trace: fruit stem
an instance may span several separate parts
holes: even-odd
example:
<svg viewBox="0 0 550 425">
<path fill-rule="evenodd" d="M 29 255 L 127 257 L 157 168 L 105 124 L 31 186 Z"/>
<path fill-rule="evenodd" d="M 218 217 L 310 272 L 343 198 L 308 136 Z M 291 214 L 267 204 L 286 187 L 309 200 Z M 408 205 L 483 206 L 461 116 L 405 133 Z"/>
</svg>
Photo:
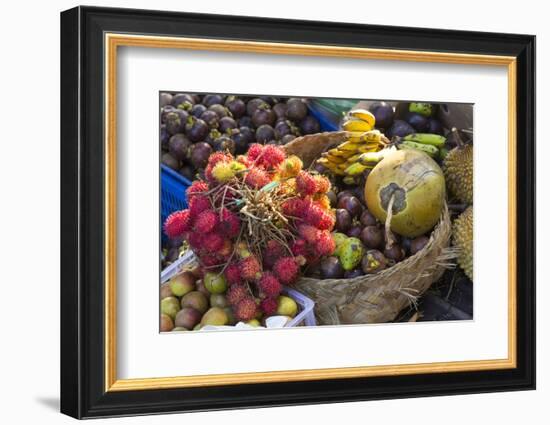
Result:
<svg viewBox="0 0 550 425">
<path fill-rule="evenodd" d="M 393 205 L 395 197 L 395 193 L 393 193 L 389 201 L 387 209 L 387 216 L 385 222 L 386 245 L 386 249 L 390 250 L 395 242 L 394 236 L 391 230 L 391 222 L 393 214 Z"/>
<path fill-rule="evenodd" d="M 456 142 L 457 146 L 461 148 L 465 146 L 465 142 L 464 141 L 460 135 L 460 133 L 456 127 L 452 127 L 451 131 Z"/>
</svg>

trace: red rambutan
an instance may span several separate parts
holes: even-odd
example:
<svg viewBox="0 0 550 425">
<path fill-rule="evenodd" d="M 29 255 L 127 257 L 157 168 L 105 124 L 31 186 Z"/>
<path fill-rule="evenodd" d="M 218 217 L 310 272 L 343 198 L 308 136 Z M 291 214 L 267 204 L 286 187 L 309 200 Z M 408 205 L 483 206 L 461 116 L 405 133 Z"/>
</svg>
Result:
<svg viewBox="0 0 550 425">
<path fill-rule="evenodd" d="M 189 209 L 191 217 L 194 218 L 198 217 L 202 212 L 207 210 L 211 208 L 210 200 L 204 196 L 196 195 L 189 200 Z"/>
<path fill-rule="evenodd" d="M 298 232 L 301 237 L 309 244 L 313 244 L 316 243 L 319 234 L 319 230 L 315 227 L 307 224 L 302 224 L 298 226 Z"/>
<path fill-rule="evenodd" d="M 270 272 L 264 272 L 258 283 L 260 289 L 265 296 L 270 297 L 275 297 L 279 295 L 282 290 L 282 286 L 278 279 Z"/>
<path fill-rule="evenodd" d="M 192 222 L 190 216 L 189 210 L 183 210 L 181 211 L 177 211 L 168 216 L 164 224 L 164 232 L 170 239 L 174 239 L 182 236 L 186 232 L 190 230 Z"/>
<path fill-rule="evenodd" d="M 283 202 L 282 207 L 282 211 L 284 215 L 288 217 L 299 218 L 303 218 L 303 217 L 307 210 L 308 201 L 300 198 L 292 198 Z"/>
<path fill-rule="evenodd" d="M 329 180 L 324 176 L 320 175 L 314 175 L 313 177 L 316 184 L 316 191 L 319 193 L 326 193 L 330 190 L 331 186 L 331 184 Z"/>
<path fill-rule="evenodd" d="M 229 263 L 225 269 L 224 273 L 229 285 L 232 285 L 237 284 L 241 282 L 241 277 L 240 268 L 238 264 L 236 263 Z"/>
<path fill-rule="evenodd" d="M 298 255 L 306 256 L 307 254 L 307 244 L 306 240 L 302 239 L 297 239 L 292 242 L 290 247 L 292 252 L 294 256 L 300 256 Z"/>
<path fill-rule="evenodd" d="M 298 277 L 299 271 L 299 267 L 295 258 L 293 257 L 285 257 L 278 260 L 273 267 L 273 271 L 275 275 L 281 283 L 289 285 L 295 282 Z"/>
<path fill-rule="evenodd" d="M 334 252 L 335 248 L 335 242 L 330 232 L 328 231 L 321 231 L 314 246 L 315 253 L 319 256 L 326 256 L 330 255 Z"/>
<path fill-rule="evenodd" d="M 258 168 L 252 168 L 247 172 L 244 180 L 247 185 L 252 188 L 259 189 L 271 182 L 271 179 L 268 173 Z"/>
<path fill-rule="evenodd" d="M 202 246 L 203 249 L 209 252 L 213 252 L 218 253 L 224 246 L 224 240 L 222 236 L 218 233 L 214 232 L 211 232 L 203 235 Z"/>
<path fill-rule="evenodd" d="M 208 163 L 210 165 L 213 167 L 219 163 L 220 162 L 229 162 L 233 160 L 233 159 L 232 155 L 224 152 L 215 152 L 209 156 Z"/>
<path fill-rule="evenodd" d="M 195 196 L 208 191 L 209 187 L 207 183 L 203 181 L 199 180 L 195 180 L 188 188 L 186 192 L 187 196 L 187 199 L 190 200 Z"/>
<path fill-rule="evenodd" d="M 240 231 L 240 220 L 238 216 L 234 213 L 226 208 L 222 208 L 220 212 L 220 217 L 218 227 L 219 231 L 228 238 L 232 238 L 238 236 Z"/>
<path fill-rule="evenodd" d="M 219 254 L 225 258 L 225 257 L 229 257 L 233 251 L 233 244 L 230 239 L 225 239 L 224 238 L 222 247 L 218 252 Z"/>
<path fill-rule="evenodd" d="M 247 153 L 247 155 L 248 159 L 254 161 L 259 158 L 262 154 L 264 149 L 264 145 L 263 145 L 255 143 L 251 145 L 250 146 Z"/>
<path fill-rule="evenodd" d="M 277 312 L 278 305 L 277 300 L 274 298 L 266 298 L 261 301 L 259 306 L 262 312 L 267 315 L 272 315 Z"/>
<path fill-rule="evenodd" d="M 212 267 L 221 265 L 222 261 L 217 255 L 209 253 L 210 254 L 205 254 L 200 256 L 199 259 L 201 264 L 205 267 Z"/>
<path fill-rule="evenodd" d="M 239 263 L 240 273 L 242 278 L 246 280 L 253 280 L 257 279 L 260 275 L 261 271 L 261 267 L 259 262 L 254 255 L 251 255 L 242 259 Z"/>
<path fill-rule="evenodd" d="M 243 298 L 238 302 L 234 308 L 234 311 L 236 319 L 242 321 L 247 321 L 251 320 L 256 317 L 257 311 L 257 306 L 254 298 L 248 296 Z"/>
<path fill-rule="evenodd" d="M 266 247 L 264 250 L 263 255 L 264 266 L 267 268 L 271 268 L 274 264 L 276 260 L 286 255 L 287 251 L 283 245 L 275 240 L 269 240 Z"/>
<path fill-rule="evenodd" d="M 215 228 L 219 221 L 217 214 L 211 210 L 206 210 L 208 211 L 203 211 L 200 215 L 195 218 L 194 227 L 195 231 L 199 232 L 204 234 L 210 232 Z"/>
<path fill-rule="evenodd" d="M 190 232 L 190 233 L 187 239 L 191 247 L 196 250 L 202 248 L 203 236 L 203 234 L 196 232 Z"/>
<path fill-rule="evenodd" d="M 281 147 L 274 145 L 265 145 L 262 154 L 257 159 L 258 163 L 263 166 L 267 169 L 271 168 L 275 168 L 281 164 L 285 160 L 286 156 L 285 153 Z"/>
<path fill-rule="evenodd" d="M 249 296 L 249 291 L 246 285 L 240 284 L 234 284 L 227 290 L 226 296 L 227 302 L 231 305 L 235 305 L 245 297 Z"/>
<path fill-rule="evenodd" d="M 296 177 L 296 181 L 297 189 L 299 193 L 305 196 L 313 195 L 317 190 L 317 185 L 315 180 L 312 175 L 305 171 L 301 171 Z"/>
</svg>

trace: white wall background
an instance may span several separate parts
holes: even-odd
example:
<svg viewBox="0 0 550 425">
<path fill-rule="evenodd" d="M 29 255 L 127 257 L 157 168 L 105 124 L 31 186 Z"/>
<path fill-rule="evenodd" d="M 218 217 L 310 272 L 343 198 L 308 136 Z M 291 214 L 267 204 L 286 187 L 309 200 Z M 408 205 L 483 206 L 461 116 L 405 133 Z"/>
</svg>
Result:
<svg viewBox="0 0 550 425">
<path fill-rule="evenodd" d="M 59 95 L 59 12 L 79 4 L 71 1 L 56 0 L 48 2 L 5 2 L 0 18 L 1 45 L 0 90 L 0 255 L 0 326 L 2 338 L 0 345 L 0 417 L 4 423 L 67 423 L 70 419 L 58 414 L 59 368 Z M 550 178 L 549 168 L 544 162 L 550 151 L 545 132 L 540 130 L 538 148 L 538 308 L 538 389 L 534 392 L 508 393 L 249 410 L 117 419 L 109 423 L 179 423 L 183 420 L 206 424 L 222 422 L 226 425 L 293 423 L 312 419 L 319 423 L 350 422 L 388 423 L 465 424 L 490 419 L 492 423 L 513 424 L 520 422 L 546 423 L 550 417 L 547 406 L 550 395 L 550 315 L 545 307 L 545 300 L 550 298 L 549 273 L 543 270 L 544 261 L 550 254 L 545 237 L 549 237 L 549 223 L 545 216 L 549 206 L 545 184 Z M 488 2 L 461 0 L 456 2 L 395 0 L 390 3 L 349 0 L 345 2 L 300 2 L 284 0 L 243 2 L 216 0 L 189 2 L 162 0 L 97 1 L 95 5 L 319 20 L 536 34 L 537 40 L 538 110 L 539 122 L 544 122 L 550 111 L 545 94 L 549 96 L 550 54 L 550 31 L 543 2 L 533 0 Z"/>
</svg>

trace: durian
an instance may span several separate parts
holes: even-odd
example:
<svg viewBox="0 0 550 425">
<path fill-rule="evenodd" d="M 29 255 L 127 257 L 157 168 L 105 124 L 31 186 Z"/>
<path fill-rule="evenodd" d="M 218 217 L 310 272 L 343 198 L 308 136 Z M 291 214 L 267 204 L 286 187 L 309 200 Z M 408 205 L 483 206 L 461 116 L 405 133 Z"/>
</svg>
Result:
<svg viewBox="0 0 550 425">
<path fill-rule="evenodd" d="M 452 235 L 453 245 L 459 249 L 457 262 L 469 278 L 473 280 L 473 206 L 469 206 L 454 222 Z"/>
<path fill-rule="evenodd" d="M 448 189 L 451 193 L 454 196 L 461 202 L 469 204 L 473 204 L 473 148 L 471 144 L 461 146 L 457 146 L 449 152 L 445 158 L 443 165 L 443 169 Z"/>
</svg>

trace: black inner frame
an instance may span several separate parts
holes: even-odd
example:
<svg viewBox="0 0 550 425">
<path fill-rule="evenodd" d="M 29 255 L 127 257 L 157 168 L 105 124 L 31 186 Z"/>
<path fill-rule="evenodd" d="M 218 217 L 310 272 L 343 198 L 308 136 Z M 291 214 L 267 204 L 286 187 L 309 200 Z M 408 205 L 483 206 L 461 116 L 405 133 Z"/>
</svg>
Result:
<svg viewBox="0 0 550 425">
<path fill-rule="evenodd" d="M 61 365 L 61 412 L 79 418 L 301 404 L 534 389 L 535 383 L 535 36 L 303 21 L 107 8 L 78 7 L 61 13 Z M 112 392 L 104 392 L 104 170 L 104 36 L 106 32 L 290 43 L 515 56 L 517 62 L 517 369 L 325 380 L 318 381 L 251 384 L 197 388 Z"/>
</svg>

